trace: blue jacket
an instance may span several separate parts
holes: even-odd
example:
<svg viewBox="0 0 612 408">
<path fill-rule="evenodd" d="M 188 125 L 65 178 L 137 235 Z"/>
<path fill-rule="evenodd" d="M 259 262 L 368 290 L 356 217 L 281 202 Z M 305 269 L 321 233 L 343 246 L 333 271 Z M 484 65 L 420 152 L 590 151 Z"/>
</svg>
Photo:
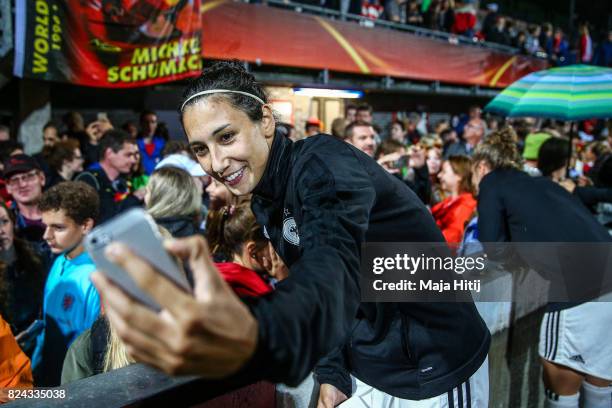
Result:
<svg viewBox="0 0 612 408">
<path fill-rule="evenodd" d="M 49 273 L 44 290 L 43 313 L 45 328 L 38 337 L 32 361 L 37 386 L 55 386 L 59 385 L 64 358 L 69 346 L 76 337 L 89 328 L 98 317 L 100 310 L 100 299 L 97 291 L 90 280 L 90 275 L 96 268 L 89 255 L 85 252 L 73 259 L 67 259 L 65 253 L 57 257 Z"/>
<path fill-rule="evenodd" d="M 161 155 L 162 151 L 165 146 L 165 140 L 159 137 L 154 136 L 152 140 L 155 146 L 154 150 L 152 155 L 148 155 L 145 148 L 144 138 L 139 138 L 137 143 L 141 154 L 143 166 L 147 175 L 150 175 L 154 170 L 156 165 L 161 159 Z"/>
</svg>

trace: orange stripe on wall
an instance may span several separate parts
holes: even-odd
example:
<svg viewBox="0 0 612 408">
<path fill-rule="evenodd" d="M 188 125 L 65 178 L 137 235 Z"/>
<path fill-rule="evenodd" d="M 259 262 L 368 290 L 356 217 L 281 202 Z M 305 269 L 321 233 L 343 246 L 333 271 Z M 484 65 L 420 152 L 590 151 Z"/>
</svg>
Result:
<svg viewBox="0 0 612 408">
<path fill-rule="evenodd" d="M 359 68 L 362 73 L 368 74 L 371 72 L 369 68 L 358 53 L 344 36 L 337 31 L 333 26 L 324 20 L 318 17 L 314 17 L 315 20 L 330 34 L 347 53 Z"/>
<path fill-rule="evenodd" d="M 203 14 L 227 2 L 227 0 L 215 0 L 208 2 L 208 1 L 201 5 L 201 14 Z"/>
<path fill-rule="evenodd" d="M 360 54 L 370 62 L 376 65 L 381 68 L 389 70 L 393 68 L 386 62 L 369 51 L 362 47 L 358 45 L 353 46 L 359 53 Z"/>
<path fill-rule="evenodd" d="M 502 76 L 513 63 L 517 60 L 517 59 L 516 55 L 504 63 L 500 69 L 497 72 L 490 82 L 489 86 L 493 87 L 496 86 L 497 83 Z"/>
</svg>

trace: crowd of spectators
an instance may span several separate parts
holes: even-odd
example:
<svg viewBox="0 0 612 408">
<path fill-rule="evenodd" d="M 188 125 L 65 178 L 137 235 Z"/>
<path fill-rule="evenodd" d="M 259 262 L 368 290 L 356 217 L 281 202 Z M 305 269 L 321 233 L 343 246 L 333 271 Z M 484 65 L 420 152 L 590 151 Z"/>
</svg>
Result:
<svg viewBox="0 0 612 408">
<path fill-rule="evenodd" d="M 592 120 L 580 122 L 572 143 L 572 157 L 569 156 L 570 130 L 568 123 L 545 120 L 525 119 L 504 121 L 493 115 L 484 115 L 479 106 L 471 106 L 465 114 L 430 123 L 427 113 L 401 113 L 385 127 L 372 122 L 371 107 L 367 105 L 348 105 L 343 118 L 336 119 L 332 134 L 352 144 L 374 158 L 388 171 L 404 181 L 431 209 L 435 219 L 450 244 L 461 242 L 465 227 L 474 216 L 476 202 L 475 187 L 471 180 L 470 158 L 478 146 L 484 142 L 490 134 L 507 125 L 513 126 L 518 136 L 518 148 L 522 156 L 524 171 L 535 177 L 548 177 L 568 190 L 578 198 L 609 228 L 612 211 L 612 121 Z M 357 112 L 369 112 L 368 119 L 355 120 Z"/>
<path fill-rule="evenodd" d="M 41 131 L 42 151 L 33 155 L 25 155 L 23 145 L 12 138 L 8 127 L 0 127 L 0 317 L 0 337 L 2 341 L 0 387 L 53 386 L 125 366 L 133 362 L 101 311 L 99 296 L 89 277 L 96 267 L 83 245 L 84 236 L 95 226 L 133 207 L 143 207 L 156 222 L 163 236 L 180 238 L 206 234 L 221 274 L 239 296 L 260 296 L 273 290 L 275 283 L 287 277 L 288 272 L 257 225 L 247 201 L 235 199 L 225 186 L 206 174 L 185 142 L 171 139 L 153 111 L 145 111 L 140 114 L 138 127 L 131 120 L 118 127 L 104 114 L 87 124 L 77 111 L 64 114 L 61 123 L 48 122 Z M 0 392 L 0 403 L 6 402 L 8 396 Z M 186 278 L 193 283 L 189 270 L 185 269 Z"/>
<path fill-rule="evenodd" d="M 152 110 L 141 113 L 139 127 L 129 122 L 118 128 L 105 115 L 86 125 L 81 115 L 75 112 L 64 115 L 63 125 L 48 123 L 41 134 L 44 150 L 32 156 L 24 155 L 22 145 L 13 141 L 7 128 L 0 128 L 2 166 L 0 216 L 0 340 L 12 333 L 16 341 L 1 347 L 0 358 L 17 361 L 7 373 L 0 370 L 0 386 L 53 386 L 121 367 L 133 362 L 101 311 L 99 297 L 88 277 L 96 267 L 83 247 L 83 238 L 94 226 L 136 205 L 145 208 L 166 236 L 185 237 L 205 233 L 219 271 L 238 296 L 262 296 L 274 290 L 275 284 L 291 274 L 256 222 L 247 200 L 234 198 L 226 187 L 203 172 L 186 143 L 169 139 Z M 612 230 L 612 122 L 582 121 L 577 138 L 572 139 L 574 155 L 568 155 L 570 141 L 567 126 L 553 121 L 522 120 L 505 124 L 501 118 L 484 116 L 479 106 L 471 106 L 464 115 L 430 124 L 426 113 L 398 114 L 386 129 L 375 123 L 371 105 L 346 105 L 345 116 L 335 119 L 332 135 L 355 146 L 412 189 L 426 205 L 450 246 L 459 252 L 466 242 L 477 240 L 477 185 L 474 181 L 472 155 L 490 134 L 509 124 L 515 128 L 526 174 L 549 178 L 575 196 L 605 226 Z M 320 133 L 322 123 L 313 117 L 305 126 L 306 138 Z M 293 126 L 280 123 L 277 135 L 296 139 Z M 2 382 L 10 375 L 14 382 Z"/>
<path fill-rule="evenodd" d="M 501 10 L 499 4 L 492 2 L 480 2 L 472 0 L 459 1 L 451 0 L 299 0 L 295 2 L 338 10 L 343 14 L 348 13 L 362 17 L 361 25 L 372 27 L 376 21 L 387 21 L 418 28 L 422 28 L 451 34 L 450 41 L 454 42 L 459 36 L 474 42 L 488 42 L 515 48 L 522 54 L 546 58 L 555 65 L 582 63 L 604 66 L 612 66 L 612 30 L 593 32 L 594 28 L 586 21 L 579 23 L 574 38 L 561 28 L 549 22 L 527 22 L 513 17 L 510 10 Z"/>
</svg>

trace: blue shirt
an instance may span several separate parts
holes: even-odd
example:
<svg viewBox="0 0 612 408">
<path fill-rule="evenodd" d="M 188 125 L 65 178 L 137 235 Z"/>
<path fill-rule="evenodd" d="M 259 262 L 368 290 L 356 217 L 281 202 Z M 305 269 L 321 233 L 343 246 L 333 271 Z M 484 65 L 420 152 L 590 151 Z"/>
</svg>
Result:
<svg viewBox="0 0 612 408">
<path fill-rule="evenodd" d="M 54 386 L 59 385 L 63 361 L 69 346 L 75 338 L 92 325 L 100 313 L 100 299 L 97 291 L 90 279 L 90 275 L 96 268 L 89 255 L 85 252 L 72 259 L 68 259 L 64 253 L 57 257 L 50 271 L 45 285 L 43 307 L 44 330 L 38 337 L 35 351 L 32 360 L 37 386 Z"/>
<path fill-rule="evenodd" d="M 152 141 L 154 148 L 152 155 L 147 154 L 145 143 L 143 138 L 138 139 L 137 144 L 141 154 L 141 158 L 142 162 L 145 172 L 145 174 L 150 175 L 154 171 L 157 164 L 161 159 L 161 155 L 166 143 L 164 139 L 155 135 L 152 139 Z"/>
</svg>

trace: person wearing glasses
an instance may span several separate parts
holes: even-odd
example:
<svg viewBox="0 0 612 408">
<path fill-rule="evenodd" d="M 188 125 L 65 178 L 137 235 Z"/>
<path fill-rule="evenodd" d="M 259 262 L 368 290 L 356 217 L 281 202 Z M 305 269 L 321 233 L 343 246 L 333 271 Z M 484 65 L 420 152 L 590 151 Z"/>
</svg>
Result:
<svg viewBox="0 0 612 408">
<path fill-rule="evenodd" d="M 23 154 L 19 154 L 10 157 L 5 161 L 3 175 L 6 181 L 7 191 L 12 197 L 10 208 L 16 213 L 16 223 L 15 227 L 18 236 L 28 241 L 32 242 L 37 249 L 41 249 L 44 244 L 43 235 L 45 227 L 42 221 L 42 215 L 38 205 L 43 192 L 46 180 L 45 176 L 36 160 L 30 156 Z"/>
<path fill-rule="evenodd" d="M 456 142 L 449 146 L 448 147 L 444 154 L 444 159 L 446 160 L 451 156 L 461 155 L 470 157 L 478 144 L 480 144 L 484 137 L 485 132 L 485 128 L 481 120 L 472 119 L 464 127 L 463 139 Z"/>
</svg>

